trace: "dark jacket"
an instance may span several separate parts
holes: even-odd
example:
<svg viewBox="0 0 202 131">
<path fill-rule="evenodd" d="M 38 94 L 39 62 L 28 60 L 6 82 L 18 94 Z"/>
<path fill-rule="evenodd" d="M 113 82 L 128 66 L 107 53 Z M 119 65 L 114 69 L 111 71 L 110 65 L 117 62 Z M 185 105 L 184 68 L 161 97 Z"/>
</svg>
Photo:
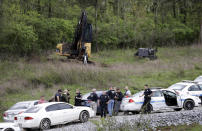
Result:
<svg viewBox="0 0 202 131">
<path fill-rule="evenodd" d="M 115 100 L 120 101 L 122 101 L 123 96 L 122 92 L 116 92 L 115 95 Z"/>
<path fill-rule="evenodd" d="M 97 102 L 98 98 L 97 94 L 95 93 L 91 93 L 90 96 L 89 95 L 87 99 L 92 101 Z"/>
<path fill-rule="evenodd" d="M 55 95 L 55 100 L 57 103 L 57 96 L 59 96 L 59 103 L 62 99 L 62 93 L 61 95 L 58 91 Z"/>
<path fill-rule="evenodd" d="M 108 95 L 110 100 L 113 99 L 114 99 L 115 95 L 115 91 L 114 90 L 110 90 L 107 92 L 107 96 Z"/>
<path fill-rule="evenodd" d="M 150 96 L 152 93 L 151 89 L 147 88 L 149 89 L 145 89 L 144 92 L 144 97 L 149 97 L 150 98 L 149 94 Z"/>
<path fill-rule="evenodd" d="M 107 106 L 107 102 L 109 101 L 109 96 L 107 94 L 105 95 L 102 94 L 100 97 L 100 105 L 103 106 Z"/>
<path fill-rule="evenodd" d="M 76 94 L 75 99 L 75 106 L 81 106 L 82 98 L 82 97 L 81 93 L 77 93 L 79 94 Z"/>
</svg>

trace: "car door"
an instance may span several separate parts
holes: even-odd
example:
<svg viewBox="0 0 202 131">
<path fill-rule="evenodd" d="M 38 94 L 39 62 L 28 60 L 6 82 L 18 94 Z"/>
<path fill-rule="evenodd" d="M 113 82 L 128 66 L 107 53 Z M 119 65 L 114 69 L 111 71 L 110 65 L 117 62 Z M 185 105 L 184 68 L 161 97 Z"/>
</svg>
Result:
<svg viewBox="0 0 202 131">
<path fill-rule="evenodd" d="M 173 107 L 171 106 L 177 107 L 175 106 L 180 107 L 182 106 L 182 102 L 181 97 L 178 93 L 177 94 L 174 89 L 173 91 L 166 90 L 161 91 L 163 92 L 165 100 L 165 103 L 167 107 Z"/>
<path fill-rule="evenodd" d="M 159 110 L 166 107 L 165 100 L 165 99 L 161 91 L 159 90 L 155 91 L 152 91 L 151 103 L 153 107 L 154 110 Z"/>
<path fill-rule="evenodd" d="M 51 105 L 47 107 L 46 106 L 47 117 L 48 115 L 51 120 L 51 123 L 54 125 L 61 123 L 63 123 L 63 114 L 61 112 L 61 108 L 60 110 L 59 104 L 55 104 Z"/>
<path fill-rule="evenodd" d="M 78 113 L 75 111 L 73 106 L 66 103 L 62 103 L 60 104 L 59 105 L 60 109 L 62 114 L 63 122 L 65 122 L 65 123 L 73 121 L 78 119 Z"/>
<path fill-rule="evenodd" d="M 193 96 L 198 96 L 199 97 L 202 93 L 202 91 L 199 85 L 193 85 L 189 87 L 188 90 L 189 94 Z"/>
</svg>

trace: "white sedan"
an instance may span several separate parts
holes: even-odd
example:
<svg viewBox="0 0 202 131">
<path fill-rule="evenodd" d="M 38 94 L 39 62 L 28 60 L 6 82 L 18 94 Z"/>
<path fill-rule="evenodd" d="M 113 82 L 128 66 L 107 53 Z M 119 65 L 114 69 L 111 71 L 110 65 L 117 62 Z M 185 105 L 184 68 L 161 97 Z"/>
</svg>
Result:
<svg viewBox="0 0 202 131">
<path fill-rule="evenodd" d="M 5 123 L 0 123 L 0 131 L 20 131 L 20 129 L 17 124 L 8 122 L 3 122 Z"/>
<path fill-rule="evenodd" d="M 164 110 L 173 109 L 177 111 L 179 111 L 183 108 L 186 110 L 192 110 L 195 106 L 199 106 L 200 100 L 198 97 L 189 95 L 182 95 L 177 92 L 173 91 L 175 90 L 163 89 L 152 89 L 152 94 L 151 101 L 149 105 L 148 112 L 149 113 L 152 111 L 160 111 Z M 141 111 L 144 100 L 144 97 L 140 96 L 143 94 L 143 91 L 141 91 L 132 96 L 133 97 L 124 98 L 122 101 L 120 108 L 122 111 L 127 112 L 137 113 Z"/>
<path fill-rule="evenodd" d="M 80 120 L 81 122 L 85 122 L 88 121 L 88 118 L 93 116 L 94 115 L 94 111 L 91 108 L 87 107 L 76 107 L 71 105 L 67 103 L 59 102 L 50 102 L 52 103 L 47 103 L 36 105 L 36 106 L 29 109 L 23 113 L 19 115 L 14 118 L 15 120 L 14 122 L 18 124 L 20 127 L 24 129 L 29 128 L 39 128 L 43 130 L 45 129 L 49 129 L 51 126 L 56 125 L 68 123 L 73 121 Z"/>
</svg>

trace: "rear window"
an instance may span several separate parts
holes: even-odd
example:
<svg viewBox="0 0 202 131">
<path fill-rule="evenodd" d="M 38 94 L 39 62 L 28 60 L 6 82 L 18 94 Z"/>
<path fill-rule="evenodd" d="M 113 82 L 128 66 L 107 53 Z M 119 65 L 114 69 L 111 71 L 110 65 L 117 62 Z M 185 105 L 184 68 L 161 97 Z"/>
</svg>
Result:
<svg viewBox="0 0 202 131">
<path fill-rule="evenodd" d="M 40 107 L 33 107 L 25 111 L 25 113 L 37 113 L 40 109 Z"/>
<path fill-rule="evenodd" d="M 17 103 L 10 108 L 10 110 L 14 110 L 23 109 L 27 109 L 29 107 L 30 103 L 26 102 L 22 103 Z"/>
<path fill-rule="evenodd" d="M 171 86 L 167 89 L 181 90 L 182 90 L 187 86 L 185 85 L 179 84 L 175 84 Z"/>
<path fill-rule="evenodd" d="M 143 94 L 143 91 L 141 91 L 137 93 L 132 96 L 135 97 L 139 96 Z"/>
<path fill-rule="evenodd" d="M 198 82 L 202 82 L 202 77 L 200 77 L 202 76 L 198 77 L 193 81 Z"/>
</svg>

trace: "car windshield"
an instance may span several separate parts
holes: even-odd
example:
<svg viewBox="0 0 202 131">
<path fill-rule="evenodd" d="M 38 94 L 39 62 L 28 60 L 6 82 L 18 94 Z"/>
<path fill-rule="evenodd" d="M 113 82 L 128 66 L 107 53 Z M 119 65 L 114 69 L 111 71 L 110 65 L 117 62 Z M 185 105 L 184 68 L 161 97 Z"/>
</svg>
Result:
<svg viewBox="0 0 202 131">
<path fill-rule="evenodd" d="M 21 103 L 17 103 L 10 108 L 10 110 L 16 110 L 23 109 L 27 109 L 31 103 L 29 102 L 19 102 Z"/>
<path fill-rule="evenodd" d="M 187 86 L 185 85 L 179 84 L 175 84 L 169 87 L 167 88 L 169 89 L 178 90 L 182 90 Z"/>
<path fill-rule="evenodd" d="M 36 113 L 42 108 L 38 107 L 31 107 L 33 108 L 29 108 L 29 109 L 24 112 L 26 113 Z"/>
<path fill-rule="evenodd" d="M 193 81 L 198 82 L 202 82 L 202 76 L 198 77 Z"/>
</svg>

